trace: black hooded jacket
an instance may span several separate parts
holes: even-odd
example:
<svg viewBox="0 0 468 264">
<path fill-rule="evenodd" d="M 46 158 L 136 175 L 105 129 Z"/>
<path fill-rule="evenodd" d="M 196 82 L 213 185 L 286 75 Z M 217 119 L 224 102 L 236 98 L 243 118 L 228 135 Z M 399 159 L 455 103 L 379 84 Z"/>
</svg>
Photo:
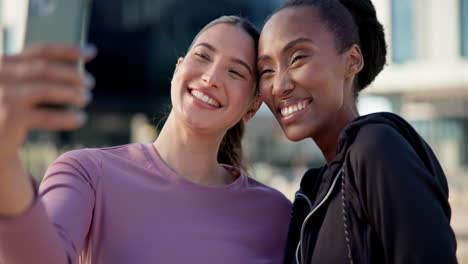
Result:
<svg viewBox="0 0 468 264">
<path fill-rule="evenodd" d="M 448 188 L 446 178 L 432 150 L 410 125 L 397 115 L 389 113 L 378 113 L 357 118 L 341 132 L 336 159 L 326 167 L 308 170 L 302 180 L 294 202 L 285 263 L 314 263 L 335 264 L 354 263 L 373 264 L 396 263 L 447 264 L 456 263 L 456 239 L 450 224 L 451 211 L 448 201 Z"/>
</svg>

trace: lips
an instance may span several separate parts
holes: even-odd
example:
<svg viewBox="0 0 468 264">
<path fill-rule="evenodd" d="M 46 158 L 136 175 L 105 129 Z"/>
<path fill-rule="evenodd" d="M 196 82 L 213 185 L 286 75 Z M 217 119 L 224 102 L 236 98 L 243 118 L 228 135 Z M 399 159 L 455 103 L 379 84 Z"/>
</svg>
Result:
<svg viewBox="0 0 468 264">
<path fill-rule="evenodd" d="M 222 106 L 216 98 L 207 92 L 202 90 L 203 89 L 188 89 L 190 94 L 197 99 L 208 105 L 218 108 L 222 107 Z"/>
<path fill-rule="evenodd" d="M 294 115 L 294 114 L 303 110 L 313 101 L 309 98 L 310 99 L 305 99 L 296 101 L 291 103 L 287 103 L 280 107 L 279 110 L 280 113 L 282 117 L 286 118 L 287 117 Z"/>
</svg>

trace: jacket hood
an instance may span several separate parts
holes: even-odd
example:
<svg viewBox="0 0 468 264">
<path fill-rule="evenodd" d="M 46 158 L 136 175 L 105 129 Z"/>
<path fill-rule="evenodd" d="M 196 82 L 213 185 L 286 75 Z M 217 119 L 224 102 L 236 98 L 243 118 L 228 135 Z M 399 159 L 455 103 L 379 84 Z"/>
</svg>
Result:
<svg viewBox="0 0 468 264">
<path fill-rule="evenodd" d="M 440 185 L 444 196 L 448 198 L 448 184 L 444 173 L 435 155 L 429 146 L 424 140 L 407 121 L 395 114 L 387 112 L 381 112 L 358 117 L 344 128 L 340 135 L 337 150 L 337 154 L 335 158 L 330 164 L 320 168 L 312 168 L 307 171 L 302 179 L 299 192 L 304 193 L 319 193 L 317 200 L 326 194 L 323 193 L 330 187 L 335 176 L 343 166 L 345 157 L 348 149 L 353 143 L 360 129 L 367 125 L 374 124 L 385 124 L 397 130 L 408 142 L 411 145 L 430 173 L 437 181 Z M 323 170 L 327 172 L 323 174 L 319 172 Z"/>
<path fill-rule="evenodd" d="M 443 171 L 435 155 L 429 146 L 425 141 L 408 122 L 396 114 L 385 112 L 375 113 L 358 117 L 346 127 L 341 133 L 337 150 L 337 156 L 336 161 L 342 161 L 348 148 L 354 141 L 357 134 L 362 127 L 369 124 L 383 124 L 388 125 L 398 131 L 408 142 L 413 148 L 428 170 L 437 180 L 441 186 L 446 196 L 448 197 L 448 185 Z"/>
</svg>

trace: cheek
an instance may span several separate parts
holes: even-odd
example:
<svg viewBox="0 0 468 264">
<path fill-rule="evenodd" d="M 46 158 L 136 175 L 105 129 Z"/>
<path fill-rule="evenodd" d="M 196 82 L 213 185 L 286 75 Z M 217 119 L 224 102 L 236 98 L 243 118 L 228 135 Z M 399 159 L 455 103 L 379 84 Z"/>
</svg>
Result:
<svg viewBox="0 0 468 264">
<path fill-rule="evenodd" d="M 271 95 L 269 90 L 260 89 L 260 97 L 262 100 L 272 112 L 274 111 L 273 100 L 272 95 Z"/>
<path fill-rule="evenodd" d="M 329 67 L 331 66 L 318 63 L 310 63 L 293 71 L 291 75 L 298 85 L 304 87 L 309 87 L 309 89 L 313 89 L 317 95 L 325 93 L 329 95 L 336 92 L 343 86 L 342 79 L 333 67 Z"/>
<path fill-rule="evenodd" d="M 344 88 L 342 80 L 336 76 L 332 74 L 328 76 L 326 83 L 324 80 L 322 89 L 320 89 L 320 95 L 322 107 L 328 109 L 329 114 L 335 113 L 343 107 L 344 103 Z"/>
<path fill-rule="evenodd" d="M 329 67 L 329 71 L 327 71 L 324 75 L 324 79 L 328 80 L 327 81 L 327 87 L 328 89 L 326 91 L 329 97 L 334 98 L 334 99 L 337 103 L 342 104 L 344 99 L 345 85 L 345 81 L 344 76 L 342 73 L 341 68 L 337 67 Z"/>
<path fill-rule="evenodd" d="M 323 86 L 323 82 L 326 81 L 326 70 L 327 72 L 326 66 L 322 62 L 323 58 L 318 57 L 316 58 L 312 58 L 307 62 L 299 67 L 291 71 L 291 78 L 299 85 L 303 87 L 310 87 L 308 86 L 318 87 Z"/>
<path fill-rule="evenodd" d="M 191 71 L 189 71 L 185 64 L 181 64 L 177 69 L 172 76 L 170 92 L 172 104 L 175 105 L 181 105 L 182 96 L 185 92 L 185 88 L 188 84 L 188 82 L 194 78 L 189 75 L 191 75 Z"/>
<path fill-rule="evenodd" d="M 185 69 L 184 65 L 181 65 L 175 70 L 173 76 L 172 75 L 171 85 L 171 89 L 173 90 L 179 86 L 184 75 Z"/>
<path fill-rule="evenodd" d="M 180 79 L 179 76 L 178 72 L 180 71 L 178 71 L 174 73 L 171 80 L 171 90 L 174 90 L 175 86 L 177 86 L 177 83 L 178 85 Z"/>
<path fill-rule="evenodd" d="M 186 80 L 194 77 L 198 75 L 204 70 L 202 65 L 197 64 L 191 60 L 188 59 L 178 67 L 175 71 L 173 77 L 173 79 L 180 80 Z"/>
<path fill-rule="evenodd" d="M 242 105 L 242 111 L 244 111 L 249 107 L 249 103 L 252 101 L 253 93 L 253 84 L 250 84 L 240 83 L 238 84 L 234 84 L 228 88 L 230 92 L 229 96 L 233 102 L 240 109 Z"/>
<path fill-rule="evenodd" d="M 264 79 L 259 82 L 259 88 L 260 96 L 264 102 L 268 104 L 272 101 L 271 86 L 271 79 Z"/>
</svg>

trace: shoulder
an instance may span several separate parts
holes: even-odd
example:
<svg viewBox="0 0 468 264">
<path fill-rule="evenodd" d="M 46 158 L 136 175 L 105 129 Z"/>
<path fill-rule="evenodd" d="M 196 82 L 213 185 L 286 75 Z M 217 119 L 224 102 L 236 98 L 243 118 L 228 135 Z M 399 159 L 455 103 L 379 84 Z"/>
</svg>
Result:
<svg viewBox="0 0 468 264">
<path fill-rule="evenodd" d="M 54 161 L 48 167 L 41 184 L 42 189 L 51 184 L 58 184 L 82 182 L 86 182 L 92 186 L 96 186 L 100 178 L 101 164 L 101 160 L 98 153 L 95 149 L 79 149 L 66 152 L 62 154 Z"/>
<path fill-rule="evenodd" d="M 426 178 L 427 171 L 419 155 L 406 138 L 397 130 L 391 126 L 386 124 L 367 124 L 360 129 L 354 141 L 349 148 L 347 158 L 347 172 L 353 174 L 358 185 L 370 187 L 377 185 L 386 188 L 390 185 L 397 186 L 402 183 L 406 184 L 410 181 L 415 180 L 415 175 L 420 175 Z"/>
<path fill-rule="evenodd" d="M 71 151 L 63 155 L 76 158 L 81 161 L 86 162 L 93 162 L 94 164 L 99 165 L 104 163 L 109 164 L 116 164 L 125 163 L 138 164 L 144 162 L 152 161 L 153 159 L 151 151 L 148 145 L 137 143 L 129 144 L 117 146 L 100 148 L 90 148 Z"/>
<path fill-rule="evenodd" d="M 52 175 L 63 174 L 74 175 L 96 184 L 100 177 L 103 163 L 111 163 L 119 162 L 119 160 L 128 160 L 137 153 L 141 153 L 143 148 L 142 144 L 130 144 L 127 145 L 103 148 L 87 148 L 74 150 L 66 152 L 60 155 L 49 167 L 44 178 L 48 178 Z"/>
<path fill-rule="evenodd" d="M 143 149 L 143 144 L 127 144 L 127 145 L 99 148 L 88 148 L 73 150 L 64 153 L 57 158 L 56 162 L 72 161 L 84 164 L 91 166 L 93 165 L 97 166 L 105 160 L 119 157 L 122 158 L 126 158 L 130 157 L 136 153 L 141 153 Z"/>
<path fill-rule="evenodd" d="M 409 140 L 396 129 L 389 125 L 383 124 L 368 124 L 361 128 L 356 136 L 355 140 L 349 148 L 346 169 L 347 173 L 353 180 L 359 189 L 369 195 L 367 199 L 372 199 L 375 195 L 379 196 L 384 195 L 396 197 L 402 197 L 405 195 L 409 195 L 416 190 L 423 190 L 425 185 L 429 184 L 433 190 L 437 189 L 437 179 L 430 172 L 423 161 L 421 150 L 416 149 L 411 145 Z M 407 134 L 408 137 L 413 135 Z"/>
<path fill-rule="evenodd" d="M 282 193 L 278 190 L 274 188 L 260 182 L 250 177 L 247 177 L 247 178 L 249 189 L 258 195 L 258 197 L 265 199 L 281 208 L 288 211 L 290 210 L 292 205 L 290 200 Z"/>
<path fill-rule="evenodd" d="M 73 150 L 66 152 L 60 155 L 51 165 L 67 165 L 73 167 L 81 166 L 80 167 L 85 170 L 88 169 L 96 169 L 100 167 L 101 160 L 98 152 L 94 149 L 84 148 L 86 149 L 81 149 Z"/>
<path fill-rule="evenodd" d="M 103 148 L 89 149 L 92 151 L 96 152 L 100 157 L 104 159 L 121 158 L 132 160 L 142 156 L 146 157 L 148 153 L 148 148 L 147 144 L 135 143 L 130 144 L 108 147 Z"/>
<path fill-rule="evenodd" d="M 367 124 L 360 129 L 357 134 L 354 141 L 349 149 L 349 157 L 353 163 L 361 163 L 365 161 L 372 161 L 373 163 L 384 164 L 390 162 L 399 157 L 416 156 L 416 153 L 404 136 L 394 128 L 386 124 Z"/>
</svg>

